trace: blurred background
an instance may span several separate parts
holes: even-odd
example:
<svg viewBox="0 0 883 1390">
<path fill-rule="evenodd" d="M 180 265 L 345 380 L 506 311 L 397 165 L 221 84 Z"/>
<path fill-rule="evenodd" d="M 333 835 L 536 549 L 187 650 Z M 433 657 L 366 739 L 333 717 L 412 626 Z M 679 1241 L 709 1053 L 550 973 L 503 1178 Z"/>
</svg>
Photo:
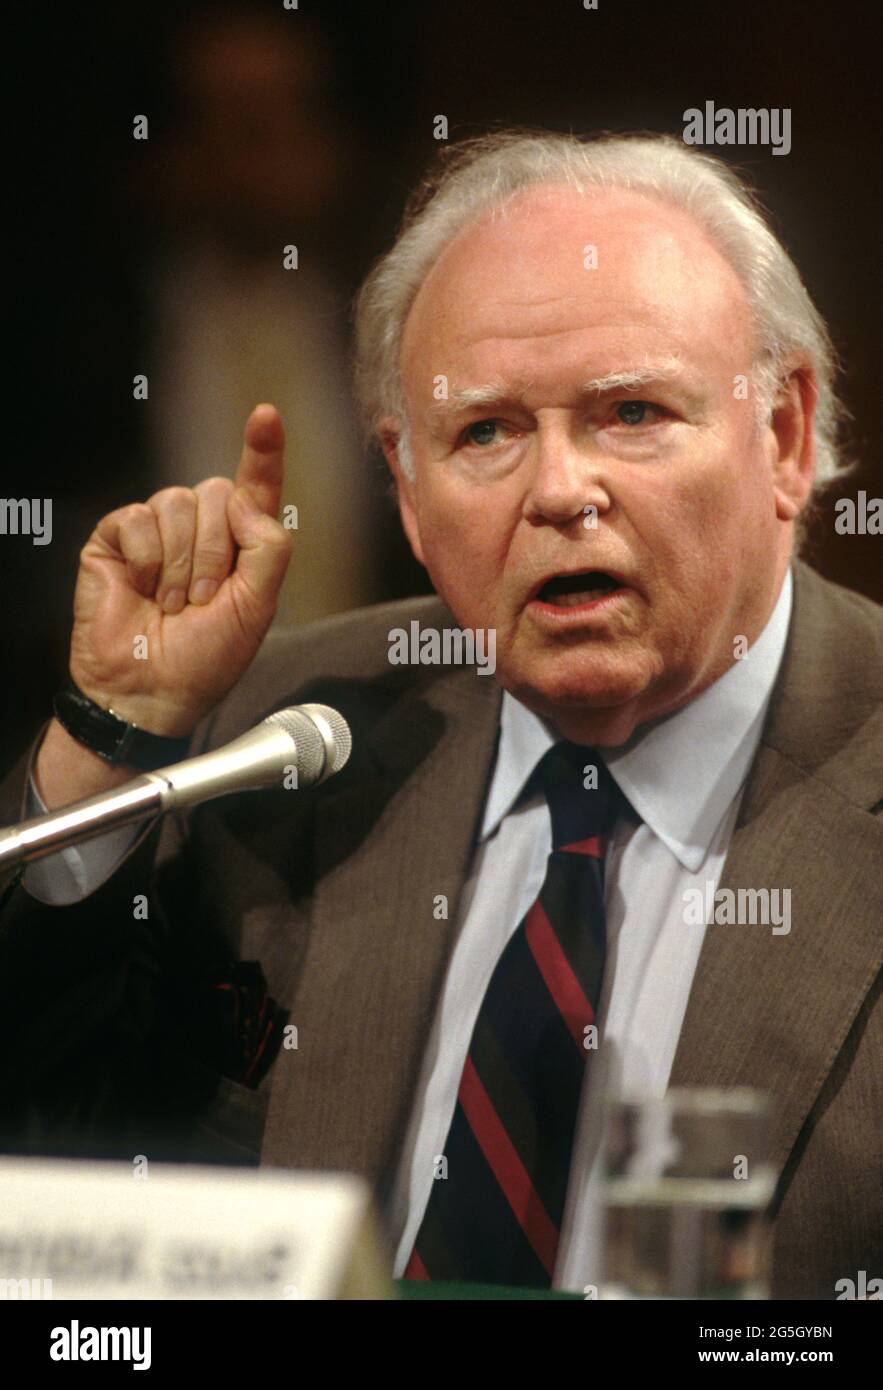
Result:
<svg viewBox="0 0 883 1390">
<path fill-rule="evenodd" d="M 3 625 L 6 714 L 0 729 L 0 772 L 13 763 L 51 710 L 51 697 L 65 672 L 77 554 L 102 513 L 166 486 L 235 470 L 247 412 L 261 399 L 279 406 L 289 438 L 284 502 L 298 507 L 299 531 L 277 621 L 297 624 L 359 605 L 429 589 L 401 535 L 382 462 L 360 446 L 349 389 L 350 305 L 372 260 L 391 243 L 410 187 L 437 150 L 434 118 L 445 115 L 451 140 L 516 123 L 582 133 L 642 129 L 680 133 L 688 106 L 792 108 L 792 150 L 786 158 L 760 147 L 716 149 L 750 175 L 830 328 L 845 368 L 840 389 L 851 416 L 846 439 L 859 469 L 834 492 L 814 530 L 809 559 L 826 576 L 883 601 L 880 537 L 833 532 L 836 496 L 883 493 L 877 248 L 880 222 L 878 99 L 873 10 L 853 0 L 830 6 L 786 0 L 709 5 L 708 0 L 600 0 L 596 11 L 577 0 L 445 0 L 445 4 L 316 0 L 286 10 L 281 0 L 252 0 L 246 4 L 95 4 L 85 13 L 17 13 L 7 30 L 10 156 L 6 172 L 13 242 L 6 264 L 14 302 L 7 343 L 10 439 L 3 469 L 3 496 L 53 498 L 53 543 L 35 547 L 27 536 L 0 536 L 7 613 Z M 133 119 L 148 116 L 149 140 L 133 140 Z M 148 376 L 148 399 L 134 399 L 133 377 Z M 297 270 L 283 268 L 282 247 L 297 246 Z"/>
</svg>

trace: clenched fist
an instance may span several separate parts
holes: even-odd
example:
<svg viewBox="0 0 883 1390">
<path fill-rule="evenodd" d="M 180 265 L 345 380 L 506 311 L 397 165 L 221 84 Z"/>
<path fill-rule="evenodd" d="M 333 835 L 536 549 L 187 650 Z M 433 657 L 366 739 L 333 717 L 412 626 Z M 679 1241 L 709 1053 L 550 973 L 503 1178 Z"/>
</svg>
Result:
<svg viewBox="0 0 883 1390">
<path fill-rule="evenodd" d="M 75 596 L 70 668 L 74 681 L 92 700 L 151 733 L 185 737 L 221 700 L 251 663 L 273 618 L 291 551 L 291 535 L 277 521 L 283 475 L 284 430 L 273 405 L 256 406 L 246 424 L 243 451 L 235 479 L 214 476 L 192 489 L 168 487 L 142 502 L 114 511 L 100 521 L 81 552 Z"/>
</svg>

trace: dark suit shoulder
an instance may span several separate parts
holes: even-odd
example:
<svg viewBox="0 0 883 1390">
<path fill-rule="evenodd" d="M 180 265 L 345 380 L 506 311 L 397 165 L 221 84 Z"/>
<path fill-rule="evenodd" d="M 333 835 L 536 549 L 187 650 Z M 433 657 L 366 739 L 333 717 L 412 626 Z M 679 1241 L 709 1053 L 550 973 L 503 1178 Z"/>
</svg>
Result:
<svg viewBox="0 0 883 1390">
<path fill-rule="evenodd" d="M 786 648 L 764 741 L 808 773 L 821 778 L 858 806 L 871 810 L 883 794 L 883 608 L 870 599 L 825 579 L 800 561 L 794 567 L 794 608 Z"/>
<path fill-rule="evenodd" d="M 357 609 L 310 624 L 301 629 L 279 628 L 271 631 L 260 654 L 264 662 L 280 670 L 326 672 L 340 676 L 380 675 L 388 671 L 389 631 L 395 628 L 406 628 L 411 621 L 418 621 L 422 627 L 455 621 L 438 595 L 419 596 Z"/>
<path fill-rule="evenodd" d="M 429 683 L 450 674 L 441 669 L 392 666 L 389 660 L 391 630 L 418 622 L 421 628 L 456 625 L 456 621 L 438 596 L 429 595 L 370 606 L 321 620 L 298 629 L 272 628 L 254 662 L 210 720 L 197 733 L 195 748 L 217 744 L 231 738 L 281 705 L 318 701 L 333 704 L 343 690 L 381 715 L 417 685 Z"/>
<path fill-rule="evenodd" d="M 818 613 L 825 613 L 845 623 L 850 630 L 863 631 L 875 635 L 878 640 L 883 632 L 883 607 L 871 598 L 825 578 L 803 561 L 797 561 L 794 567 L 796 584 L 804 601 Z"/>
</svg>

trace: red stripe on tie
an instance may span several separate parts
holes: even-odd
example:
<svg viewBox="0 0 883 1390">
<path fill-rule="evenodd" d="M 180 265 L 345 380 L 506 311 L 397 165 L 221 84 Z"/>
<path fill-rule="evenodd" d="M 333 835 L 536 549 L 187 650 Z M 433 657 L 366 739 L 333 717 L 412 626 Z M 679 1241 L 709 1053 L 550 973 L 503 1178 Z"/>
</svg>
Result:
<svg viewBox="0 0 883 1390">
<path fill-rule="evenodd" d="M 470 1057 L 467 1057 L 459 1089 L 459 1099 L 466 1117 L 485 1158 L 531 1246 L 552 1280 L 559 1233 L 547 1213 L 522 1162 L 503 1125 Z"/>
<path fill-rule="evenodd" d="M 416 1280 L 429 1281 L 430 1277 L 428 1272 L 420 1256 L 415 1248 L 411 1255 L 403 1276 L 405 1279 Z"/>
<path fill-rule="evenodd" d="M 593 836 L 581 841 L 561 846 L 558 852 L 568 852 L 584 854 L 597 859 L 603 859 L 606 848 L 606 836 Z"/>
<path fill-rule="evenodd" d="M 538 899 L 527 915 L 525 935 L 527 943 L 546 986 L 567 1027 L 581 1051 L 584 1047 L 584 1027 L 594 1022 L 594 1010 L 568 960 L 541 904 Z"/>
</svg>

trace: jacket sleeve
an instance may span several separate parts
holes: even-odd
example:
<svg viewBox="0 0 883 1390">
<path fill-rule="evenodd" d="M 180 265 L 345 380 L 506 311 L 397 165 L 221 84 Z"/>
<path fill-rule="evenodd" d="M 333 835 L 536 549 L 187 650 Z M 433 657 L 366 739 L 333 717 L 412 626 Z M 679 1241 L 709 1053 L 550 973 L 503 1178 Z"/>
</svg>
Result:
<svg viewBox="0 0 883 1390">
<path fill-rule="evenodd" d="M 121 864 L 138 838 L 138 826 L 124 826 L 28 864 L 21 881 L 24 888 L 31 896 L 47 904 L 62 905 L 82 899 L 97 889 Z M 27 780 L 25 815 L 28 819 L 44 815 L 48 811 L 38 793 L 32 773 Z"/>
<path fill-rule="evenodd" d="M 258 1162 L 265 1098 L 251 1088 L 255 1077 L 243 1066 L 248 1085 L 234 1067 L 242 1050 L 241 1018 L 208 1006 L 231 998 L 228 970 L 223 993 L 209 977 L 195 994 L 192 972 L 184 991 L 175 969 L 174 920 L 186 921 L 196 885 L 187 863 L 190 842 L 181 826 L 173 881 L 179 886 L 172 904 L 161 902 L 154 871 L 161 824 L 153 820 L 139 832 L 115 870 L 92 893 L 64 905 L 49 905 L 27 892 L 25 870 L 7 874 L 0 888 L 0 1149 L 7 1152 L 109 1158 L 144 1156 L 175 1161 Z M 5 824 L 22 819 L 36 743 L 0 786 L 0 813 Z M 268 1004 L 259 998 L 252 1011 L 266 1027 Z M 265 1036 L 260 1054 L 265 1067 L 273 1057 L 273 1047 Z M 282 1023 L 270 1007 L 273 1029 Z"/>
</svg>

